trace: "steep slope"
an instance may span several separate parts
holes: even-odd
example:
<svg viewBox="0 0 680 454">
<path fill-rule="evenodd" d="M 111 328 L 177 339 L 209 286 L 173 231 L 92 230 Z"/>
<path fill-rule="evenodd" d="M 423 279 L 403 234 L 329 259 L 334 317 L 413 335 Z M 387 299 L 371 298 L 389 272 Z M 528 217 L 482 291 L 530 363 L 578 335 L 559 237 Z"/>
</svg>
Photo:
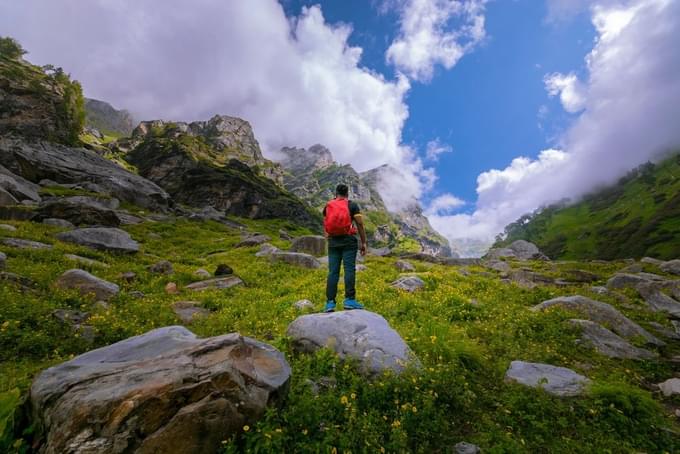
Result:
<svg viewBox="0 0 680 454">
<path fill-rule="evenodd" d="M 319 229 L 321 224 L 320 215 L 310 210 L 305 204 L 276 183 L 280 178 L 280 169 L 277 165 L 263 158 L 257 142 L 248 123 L 241 119 L 223 116 L 215 116 L 209 122 L 179 123 L 167 123 L 162 121 L 144 122 L 137 127 L 129 140 L 119 141 L 117 145 L 131 148 L 125 158 L 138 169 L 139 173 L 165 189 L 177 202 L 196 207 L 209 206 L 228 214 L 257 219 L 262 218 L 276 218 L 287 219 L 315 230 Z"/>
<path fill-rule="evenodd" d="M 451 252 L 447 241 L 432 228 L 416 201 L 405 209 L 395 213 L 389 212 L 377 188 L 379 173 L 384 169 L 380 168 L 360 174 L 349 165 L 341 165 L 335 162 L 331 153 L 327 148 L 317 144 L 308 149 L 298 148 L 282 148 L 281 153 L 285 156 L 281 163 L 287 172 L 284 176 L 284 186 L 313 207 L 320 210 L 329 199 L 333 198 L 336 185 L 341 182 L 347 184 L 350 190 L 350 198 L 358 202 L 365 214 L 366 226 L 370 244 L 377 247 L 389 246 L 397 252 L 424 252 L 434 255 L 450 256 Z"/>
<path fill-rule="evenodd" d="M 680 154 L 676 154 L 657 164 L 648 163 L 633 170 L 614 185 L 589 194 L 577 203 L 553 205 L 524 216 L 506 227 L 503 237 L 494 246 L 502 246 L 518 239 L 524 239 L 534 243 L 551 258 L 572 259 L 609 259 L 650 256 L 662 259 L 670 259 L 680 257 Z"/>
<path fill-rule="evenodd" d="M 95 129 L 104 134 L 117 137 L 130 135 L 134 128 L 134 121 L 130 112 L 123 110 L 118 110 L 106 102 L 94 99 L 85 98 L 85 125 L 90 128 Z"/>
</svg>

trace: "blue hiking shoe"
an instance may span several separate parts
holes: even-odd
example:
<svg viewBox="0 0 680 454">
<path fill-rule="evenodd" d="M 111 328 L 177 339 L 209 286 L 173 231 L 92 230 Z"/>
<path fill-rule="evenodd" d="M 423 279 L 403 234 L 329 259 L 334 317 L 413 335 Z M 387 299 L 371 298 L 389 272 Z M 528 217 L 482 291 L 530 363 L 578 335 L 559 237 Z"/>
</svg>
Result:
<svg viewBox="0 0 680 454">
<path fill-rule="evenodd" d="M 364 309 L 364 306 L 359 303 L 354 299 L 345 299 L 343 305 L 345 310 L 347 310 Z"/>
<path fill-rule="evenodd" d="M 335 301 L 328 301 L 326 304 L 323 312 L 326 313 L 330 313 L 335 311 L 336 305 Z"/>
</svg>

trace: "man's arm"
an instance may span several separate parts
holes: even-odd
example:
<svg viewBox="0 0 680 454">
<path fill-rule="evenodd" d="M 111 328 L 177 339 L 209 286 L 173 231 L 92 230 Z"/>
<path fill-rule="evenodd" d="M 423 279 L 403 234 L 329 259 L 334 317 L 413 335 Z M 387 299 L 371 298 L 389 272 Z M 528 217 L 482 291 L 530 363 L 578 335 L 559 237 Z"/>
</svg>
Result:
<svg viewBox="0 0 680 454">
<path fill-rule="evenodd" d="M 354 214 L 354 220 L 356 223 L 358 231 L 360 236 L 361 242 L 360 251 L 361 255 L 366 255 L 367 241 L 363 220 L 361 213 Z"/>
</svg>

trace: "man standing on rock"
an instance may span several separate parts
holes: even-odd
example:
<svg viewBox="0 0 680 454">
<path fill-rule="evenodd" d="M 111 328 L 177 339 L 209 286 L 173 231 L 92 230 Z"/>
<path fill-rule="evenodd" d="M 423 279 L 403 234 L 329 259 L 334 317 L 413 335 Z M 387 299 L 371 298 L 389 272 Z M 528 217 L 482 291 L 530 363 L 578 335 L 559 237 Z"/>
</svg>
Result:
<svg viewBox="0 0 680 454">
<path fill-rule="evenodd" d="M 365 308 L 355 300 L 355 292 L 356 256 L 359 250 L 362 256 L 366 254 L 367 241 L 361 212 L 358 205 L 348 199 L 348 186 L 340 183 L 336 188 L 336 198 L 328 202 L 323 211 L 324 217 L 324 226 L 325 234 L 328 240 L 328 260 L 329 268 L 326 291 L 327 301 L 324 312 L 334 312 L 336 305 L 336 298 L 341 262 L 344 262 L 345 299 L 343 305 L 346 310 Z M 357 229 L 360 236 L 361 244 L 360 249 L 356 237 Z"/>
</svg>

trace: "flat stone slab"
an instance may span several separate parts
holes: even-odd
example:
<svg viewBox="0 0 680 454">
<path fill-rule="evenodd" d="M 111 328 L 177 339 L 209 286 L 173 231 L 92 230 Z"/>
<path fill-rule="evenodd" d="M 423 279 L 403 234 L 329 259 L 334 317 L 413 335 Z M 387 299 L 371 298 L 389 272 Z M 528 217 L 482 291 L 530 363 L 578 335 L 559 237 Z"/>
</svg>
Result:
<svg viewBox="0 0 680 454">
<path fill-rule="evenodd" d="M 31 423 L 40 430 L 35 439 L 43 442 L 37 452 L 54 453 L 78 452 L 83 453 L 212 453 L 221 450 L 222 441 L 242 431 L 243 425 L 253 425 L 265 412 L 268 406 L 277 404 L 286 394 L 291 371 L 283 355 L 270 345 L 234 333 L 200 340 L 183 326 L 171 326 L 157 329 L 87 353 L 44 371 L 34 381 L 30 390 Z"/>
<path fill-rule="evenodd" d="M 620 289 L 629 287 L 634 288 L 638 285 L 649 281 L 649 279 L 645 277 L 634 274 L 626 273 L 617 273 L 607 281 L 607 288 L 612 289 Z"/>
<path fill-rule="evenodd" d="M 532 311 L 542 311 L 552 308 L 559 308 L 578 312 L 585 315 L 589 320 L 609 326 L 618 334 L 624 337 L 629 338 L 640 336 L 644 337 L 648 343 L 661 346 L 666 344 L 648 332 L 636 323 L 629 319 L 612 306 L 606 303 L 594 300 L 578 295 L 572 296 L 560 297 L 545 301 L 531 308 Z"/>
<path fill-rule="evenodd" d="M 119 286 L 115 284 L 96 277 L 86 271 L 79 269 L 72 269 L 67 271 L 59 277 L 55 283 L 55 286 L 62 289 L 76 289 L 83 296 L 94 295 L 99 300 L 107 301 L 119 293 Z"/>
<path fill-rule="evenodd" d="M 243 285 L 244 283 L 239 277 L 232 275 L 223 277 L 211 279 L 195 282 L 186 286 L 187 289 L 194 291 L 201 291 L 213 289 L 225 289 L 233 287 L 239 285 Z"/>
<path fill-rule="evenodd" d="M 418 365 L 417 360 L 408 346 L 396 331 L 390 327 L 387 321 L 381 315 L 365 310 L 353 310 L 330 313 L 312 314 L 300 316 L 288 326 L 287 335 L 292 339 L 294 348 L 300 351 L 310 352 L 325 347 L 332 349 L 342 358 L 349 357 L 359 361 L 363 372 L 369 376 L 388 370 L 398 373 L 402 372 L 409 364 Z"/>
<path fill-rule="evenodd" d="M 392 287 L 403 290 L 409 292 L 414 292 L 421 289 L 425 287 L 425 284 L 423 280 L 416 276 L 404 276 L 399 278 L 391 284 Z"/>
<path fill-rule="evenodd" d="M 526 386 L 543 389 L 548 393 L 557 396 L 564 397 L 577 396 L 583 394 L 591 381 L 587 378 L 567 368 L 545 364 L 520 361 L 513 361 L 510 366 L 505 375 L 506 382 L 515 382 Z"/>
<path fill-rule="evenodd" d="M 173 303 L 172 307 L 173 311 L 184 324 L 189 324 L 198 319 L 206 317 L 210 315 L 210 311 L 202 307 L 200 302 L 192 301 L 181 301 Z"/>
<path fill-rule="evenodd" d="M 302 253 L 279 251 L 277 251 L 270 254 L 271 259 L 276 262 L 281 262 L 309 269 L 317 269 L 321 267 L 321 263 L 313 256 L 308 254 Z"/>
<path fill-rule="evenodd" d="M 649 359 L 653 359 L 658 355 L 648 350 L 636 347 L 614 333 L 598 324 L 588 320 L 573 319 L 568 322 L 574 326 L 581 328 L 582 340 L 584 344 L 593 348 L 600 353 L 611 358 L 634 359 L 638 360 Z"/>
<path fill-rule="evenodd" d="M 44 249 L 52 249 L 52 245 L 40 242 L 21 239 L 15 238 L 6 238 L 1 241 L 7 246 L 13 247 L 21 249 L 37 249 L 35 250 Z"/>
<path fill-rule="evenodd" d="M 89 247 L 95 249 L 123 253 L 134 253 L 139 251 L 139 244 L 131 238 L 127 232 L 117 228 L 97 227 L 91 228 L 83 228 L 57 234 L 57 238 L 62 241 L 73 243 Z"/>
</svg>

